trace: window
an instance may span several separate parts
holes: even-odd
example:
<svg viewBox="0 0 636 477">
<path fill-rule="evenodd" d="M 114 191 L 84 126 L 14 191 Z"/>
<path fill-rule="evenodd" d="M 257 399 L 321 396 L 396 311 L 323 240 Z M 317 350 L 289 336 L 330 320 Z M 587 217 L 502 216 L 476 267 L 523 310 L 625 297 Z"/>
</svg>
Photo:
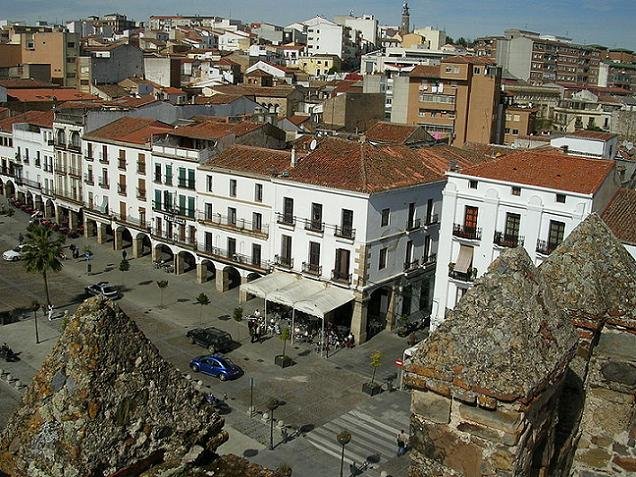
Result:
<svg viewBox="0 0 636 477">
<path fill-rule="evenodd" d="M 137 168 L 137 172 L 141 174 L 145 174 L 146 169 L 145 160 L 145 155 L 141 153 L 138 154 Z"/>
<path fill-rule="evenodd" d="M 408 210 L 407 227 L 408 231 L 414 228 L 415 216 L 415 211 L 416 211 L 415 207 L 415 203 L 411 202 L 413 203 L 409 203 Z"/>
<path fill-rule="evenodd" d="M 475 231 L 477 227 L 478 211 L 478 207 L 466 206 L 465 209 L 464 228 L 468 231 Z"/>
<path fill-rule="evenodd" d="M 521 188 L 517 186 L 512 186 L 512 195 L 516 196 L 520 196 L 521 192 Z"/>
<path fill-rule="evenodd" d="M 252 264 L 255 265 L 260 265 L 261 259 L 261 245 L 257 244 L 253 244 L 252 247 Z"/>
<path fill-rule="evenodd" d="M 230 207 L 228 207 L 228 224 L 232 225 L 236 225 L 236 208 Z"/>
<path fill-rule="evenodd" d="M 516 114 L 513 117 L 513 121 L 515 122 L 519 122 L 520 120 L 520 115 Z"/>
<path fill-rule="evenodd" d="M 166 165 L 165 180 L 165 184 L 168 185 L 172 185 L 172 166 L 170 165 Z"/>
<path fill-rule="evenodd" d="M 551 220 L 550 222 L 548 240 L 548 244 L 549 248 L 555 248 L 563 241 L 564 235 L 565 224 L 557 221 Z"/>
<path fill-rule="evenodd" d="M 213 176 L 209 175 L 207 176 L 206 177 L 206 191 L 208 192 L 212 192 L 213 184 Z"/>
<path fill-rule="evenodd" d="M 390 208 L 386 208 L 382 210 L 381 215 L 382 213 L 381 220 L 381 227 L 388 226 L 389 222 L 390 214 Z"/>
<path fill-rule="evenodd" d="M 556 197 L 556 202 L 560 203 L 564 203 L 566 202 L 566 198 L 565 194 L 558 194 L 557 192 Z"/>
<path fill-rule="evenodd" d="M 193 197 L 188 197 L 188 205 L 187 216 L 192 218 L 194 217 L 195 209 L 195 198 Z"/>
<path fill-rule="evenodd" d="M 336 249 L 336 255 L 335 266 L 333 276 L 334 280 L 345 281 L 349 281 L 349 271 L 350 251 L 345 249 Z"/>
<path fill-rule="evenodd" d="M 516 239 L 519 237 L 520 221 L 520 214 L 512 213 L 506 213 L 506 219 L 504 235 L 505 235 L 505 240 Z"/>
<path fill-rule="evenodd" d="M 505 128 L 505 133 L 508 134 L 510 133 L 510 128 Z"/>
<path fill-rule="evenodd" d="M 236 254 L 236 239 L 232 238 L 228 238 L 227 241 L 227 256 L 231 258 Z"/>
<path fill-rule="evenodd" d="M 348 237 L 352 237 L 353 233 L 353 211 L 346 209 L 342 209 L 341 226 L 341 231 L 343 236 Z"/>
<path fill-rule="evenodd" d="M 476 180 L 469 180 L 469 188 L 473 189 L 477 189 L 478 185 L 478 181 Z"/>
<path fill-rule="evenodd" d="M 405 263 L 409 265 L 410 265 L 412 260 L 413 254 L 413 242 L 409 240 L 406 245 L 405 259 Z"/>
<path fill-rule="evenodd" d="M 519 134 L 519 130 L 517 129 L 512 129 L 512 133 L 513 135 L 517 135 Z"/>
<path fill-rule="evenodd" d="M 281 264 L 284 265 L 291 266 L 291 258 L 292 236 L 282 235 L 281 238 L 281 257 L 280 255 Z"/>
<path fill-rule="evenodd" d="M 311 230 L 322 230 L 322 204 L 312 203 L 311 214 Z"/>
<path fill-rule="evenodd" d="M 310 271 L 316 271 L 320 264 L 320 243 L 316 242 L 309 242 L 309 257 Z"/>
<path fill-rule="evenodd" d="M 229 188 L 229 193 L 230 197 L 236 197 L 237 191 L 237 181 L 234 179 L 230 179 Z"/>
<path fill-rule="evenodd" d="M 387 262 L 388 248 L 384 248 L 380 249 L 379 254 L 379 258 L 378 269 L 381 270 L 385 269 L 386 267 Z"/>
<path fill-rule="evenodd" d="M 423 255 L 425 262 L 429 262 L 429 257 L 431 254 L 431 242 L 432 244 L 431 236 L 427 235 L 426 237 L 425 235 L 424 246 Z"/>
<path fill-rule="evenodd" d="M 204 211 L 205 215 L 205 220 L 212 220 L 213 214 L 213 204 L 211 203 L 205 203 L 205 207 Z"/>
<path fill-rule="evenodd" d="M 253 225 L 253 230 L 257 231 L 261 231 L 262 229 L 262 215 L 263 214 L 254 212 L 252 217 Z"/>
<path fill-rule="evenodd" d="M 292 198 L 285 197 L 283 207 L 283 219 L 284 223 L 292 224 L 294 221 L 294 214 L 293 210 L 294 202 Z"/>
<path fill-rule="evenodd" d="M 156 163 L 155 168 L 154 181 L 157 183 L 161 183 L 161 165 Z"/>
<path fill-rule="evenodd" d="M 255 201 L 258 202 L 262 202 L 263 198 L 263 185 L 261 184 L 255 184 Z"/>
</svg>

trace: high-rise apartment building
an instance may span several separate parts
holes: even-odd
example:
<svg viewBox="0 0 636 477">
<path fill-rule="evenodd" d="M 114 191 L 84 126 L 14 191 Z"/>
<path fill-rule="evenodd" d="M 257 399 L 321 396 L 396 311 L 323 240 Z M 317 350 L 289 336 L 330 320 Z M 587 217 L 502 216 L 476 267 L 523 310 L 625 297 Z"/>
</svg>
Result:
<svg viewBox="0 0 636 477">
<path fill-rule="evenodd" d="M 486 144 L 493 143 L 500 143 L 502 134 L 500 97 L 501 69 L 488 59 L 473 57 L 454 57 L 442 60 L 440 65 L 428 66 L 420 65 L 415 67 L 408 76 L 394 77 L 393 82 L 393 96 L 391 116 L 392 122 L 424 126 L 427 131 L 437 139 L 448 138 L 451 144 L 460 146 L 467 142 Z"/>
</svg>

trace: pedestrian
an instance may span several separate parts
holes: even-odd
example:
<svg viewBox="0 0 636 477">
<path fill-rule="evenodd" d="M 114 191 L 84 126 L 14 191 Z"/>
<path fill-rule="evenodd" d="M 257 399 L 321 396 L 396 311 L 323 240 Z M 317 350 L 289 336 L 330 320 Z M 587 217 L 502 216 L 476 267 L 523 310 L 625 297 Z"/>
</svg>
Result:
<svg viewBox="0 0 636 477">
<path fill-rule="evenodd" d="M 124 248 L 124 250 L 122 250 L 122 256 L 123 260 L 126 260 L 127 256 L 127 252 Z"/>
<path fill-rule="evenodd" d="M 248 329 L 250 336 L 251 343 L 254 343 L 255 339 L 255 320 L 250 319 L 249 321 L 248 319 Z"/>
<path fill-rule="evenodd" d="M 407 434 L 402 430 L 398 433 L 397 438 L 397 444 L 398 448 L 397 455 L 400 456 L 404 455 L 406 453 L 408 440 L 409 439 Z"/>
<path fill-rule="evenodd" d="M 259 309 L 256 309 L 253 314 L 253 316 L 257 318 L 258 320 L 261 317 L 261 313 L 260 313 Z"/>
<path fill-rule="evenodd" d="M 262 343 L 263 325 L 259 322 L 256 327 L 256 340 L 260 343 Z"/>
</svg>

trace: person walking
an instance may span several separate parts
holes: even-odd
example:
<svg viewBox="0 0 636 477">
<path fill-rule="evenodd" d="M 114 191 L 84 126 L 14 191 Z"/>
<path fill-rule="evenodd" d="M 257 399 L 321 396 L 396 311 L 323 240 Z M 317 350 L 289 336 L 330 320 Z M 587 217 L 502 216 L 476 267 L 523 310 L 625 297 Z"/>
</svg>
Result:
<svg viewBox="0 0 636 477">
<path fill-rule="evenodd" d="M 407 449 L 407 444 L 409 439 L 408 435 L 403 431 L 405 430 L 401 430 L 397 435 L 397 444 L 398 448 L 397 455 L 401 456 L 405 454 Z"/>
<path fill-rule="evenodd" d="M 249 319 L 248 322 L 248 328 L 250 336 L 251 343 L 254 343 L 255 339 L 255 335 L 256 331 L 255 329 L 256 325 L 255 324 L 255 320 L 251 319 Z"/>
</svg>

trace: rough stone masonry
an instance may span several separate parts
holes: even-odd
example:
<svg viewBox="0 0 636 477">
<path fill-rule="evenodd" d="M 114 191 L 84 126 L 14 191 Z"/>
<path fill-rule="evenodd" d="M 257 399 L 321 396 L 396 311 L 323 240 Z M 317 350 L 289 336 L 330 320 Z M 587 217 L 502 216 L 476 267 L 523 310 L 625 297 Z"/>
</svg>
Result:
<svg viewBox="0 0 636 477">
<path fill-rule="evenodd" d="M 202 469 L 215 469 L 215 476 L 248 475 L 266 477 L 274 474 L 236 459 L 219 459 L 215 454 L 216 448 L 228 439 L 221 418 L 204 400 L 204 396 L 170 364 L 164 360 L 135 324 L 112 302 L 93 297 L 81 305 L 66 326 L 64 331 L 24 395 L 22 405 L 11 418 L 0 439 L 0 475 L 7 474 L 13 477 L 76 477 L 160 475 L 182 476 L 207 475 Z"/>
<path fill-rule="evenodd" d="M 412 477 L 435 476 L 569 476 L 594 477 L 636 474 L 636 263 L 597 215 L 590 215 L 537 270 L 523 249 L 507 249 L 492 263 L 487 274 L 478 280 L 443 324 L 419 349 L 405 379 L 412 388 Z"/>
</svg>

